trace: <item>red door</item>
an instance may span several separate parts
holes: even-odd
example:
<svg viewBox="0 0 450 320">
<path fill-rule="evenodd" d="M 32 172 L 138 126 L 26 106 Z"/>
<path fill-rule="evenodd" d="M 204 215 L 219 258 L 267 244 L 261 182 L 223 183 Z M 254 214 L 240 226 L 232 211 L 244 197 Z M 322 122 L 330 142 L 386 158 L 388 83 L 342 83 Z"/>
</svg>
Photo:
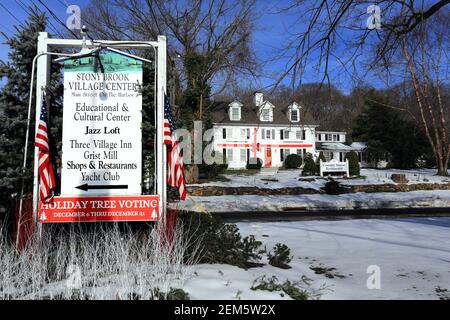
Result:
<svg viewBox="0 0 450 320">
<path fill-rule="evenodd" d="M 266 148 L 265 155 L 265 167 L 271 167 L 272 165 L 272 152 L 271 148 Z"/>
</svg>

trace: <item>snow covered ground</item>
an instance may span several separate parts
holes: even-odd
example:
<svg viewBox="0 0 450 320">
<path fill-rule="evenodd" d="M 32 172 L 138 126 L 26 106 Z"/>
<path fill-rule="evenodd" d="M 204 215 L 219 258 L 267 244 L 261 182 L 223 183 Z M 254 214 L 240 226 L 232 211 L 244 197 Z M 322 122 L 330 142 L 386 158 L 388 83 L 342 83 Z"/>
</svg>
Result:
<svg viewBox="0 0 450 320">
<path fill-rule="evenodd" d="M 392 192 L 368 193 L 352 193 L 335 196 L 323 194 L 297 195 L 263 195 L 191 196 L 184 201 L 170 206 L 183 210 L 209 212 L 249 211 L 278 211 L 288 209 L 300 209 L 319 210 L 336 209 L 401 208 L 434 207 L 445 207 L 450 206 L 450 190 L 434 190 L 430 191 Z M 254 175 L 232 174 L 226 175 L 227 181 L 215 181 L 202 184 L 188 185 L 193 186 L 248 187 L 255 187 L 269 189 L 300 187 L 318 190 L 324 186 L 327 180 L 320 177 L 309 177 L 308 181 L 300 177 L 301 170 L 281 170 L 273 176 L 262 173 L 258 173 Z M 361 169 L 361 179 L 337 179 L 344 185 L 358 185 L 395 184 L 390 178 L 393 173 L 404 173 L 410 184 L 425 183 L 450 183 L 450 177 L 435 176 L 435 170 L 430 169 L 406 170 L 388 169 L 384 170 L 370 169 Z"/>
<path fill-rule="evenodd" d="M 196 265 L 191 268 L 192 275 L 183 288 L 189 292 L 191 299 L 290 299 L 285 294 L 283 298 L 279 292 L 255 291 L 250 289 L 256 279 L 265 275 L 267 279 L 275 275 L 281 283 L 286 279 L 300 282 L 307 291 L 321 294 L 321 299 L 429 299 L 450 298 L 450 218 L 409 218 L 405 219 L 374 220 L 314 221 L 263 223 L 238 223 L 242 235 L 253 235 L 270 249 L 278 242 L 286 244 L 290 247 L 293 258 L 291 263 L 292 269 L 284 270 L 267 265 L 263 267 L 246 270 L 227 265 Z M 368 266 L 376 266 L 380 268 L 380 289 L 367 289 L 367 280 L 372 274 L 367 273 Z M 335 269 L 328 272 L 328 277 L 324 274 L 317 274 L 310 268 Z"/>
<path fill-rule="evenodd" d="M 435 190 L 431 191 L 390 192 L 370 193 L 351 193 L 339 195 L 314 194 L 308 195 L 255 195 L 190 197 L 185 201 L 178 203 L 172 206 L 188 211 L 219 212 L 258 211 L 280 211 L 288 209 L 328 210 L 355 209 L 384 208 L 409 208 L 432 207 L 450 207 L 450 190 Z"/>
<path fill-rule="evenodd" d="M 319 177 L 304 177 L 309 180 L 308 178 L 313 178 L 315 181 L 308 181 L 301 179 L 301 170 L 279 170 L 275 175 L 269 175 L 263 172 L 252 175 L 238 174 L 240 173 L 223 175 L 230 181 L 215 181 L 199 184 L 192 184 L 187 186 L 210 186 L 233 187 L 248 187 L 271 188 L 271 189 L 297 187 L 309 188 L 318 190 L 326 184 L 326 179 Z M 361 179 L 338 179 L 342 184 L 349 185 L 378 184 L 385 184 L 394 183 L 390 178 L 392 174 L 397 173 L 405 174 L 410 184 L 423 183 L 446 183 L 450 182 L 450 177 L 444 177 L 436 176 L 436 170 L 432 169 L 402 170 L 392 169 L 361 169 Z"/>
</svg>

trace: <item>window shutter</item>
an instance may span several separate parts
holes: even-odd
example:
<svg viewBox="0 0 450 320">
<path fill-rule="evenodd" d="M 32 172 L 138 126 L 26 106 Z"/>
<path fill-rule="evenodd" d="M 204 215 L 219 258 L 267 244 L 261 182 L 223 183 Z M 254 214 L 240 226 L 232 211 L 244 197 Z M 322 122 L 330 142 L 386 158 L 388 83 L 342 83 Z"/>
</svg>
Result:
<svg viewBox="0 0 450 320">
<path fill-rule="evenodd" d="M 275 129 L 272 129 L 272 137 L 270 138 L 275 139 Z"/>
<path fill-rule="evenodd" d="M 282 149 L 280 149 L 280 161 L 283 162 L 284 160 L 284 150 Z"/>
<path fill-rule="evenodd" d="M 284 130 L 280 130 L 280 139 L 283 140 L 284 138 L 284 134 L 283 136 Z"/>
<path fill-rule="evenodd" d="M 302 130 L 302 140 L 306 140 L 306 130 Z"/>
<path fill-rule="evenodd" d="M 224 140 L 225 139 L 227 138 L 226 132 L 226 128 L 223 128 L 222 135 Z"/>
<path fill-rule="evenodd" d="M 265 139 L 265 129 L 261 129 L 261 138 L 264 139 Z"/>
</svg>

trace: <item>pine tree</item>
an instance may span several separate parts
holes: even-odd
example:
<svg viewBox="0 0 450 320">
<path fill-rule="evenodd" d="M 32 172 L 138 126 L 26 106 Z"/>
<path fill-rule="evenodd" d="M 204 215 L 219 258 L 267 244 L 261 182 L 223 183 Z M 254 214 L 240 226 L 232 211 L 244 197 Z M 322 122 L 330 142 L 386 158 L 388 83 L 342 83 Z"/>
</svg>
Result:
<svg viewBox="0 0 450 320">
<path fill-rule="evenodd" d="M 307 153 L 304 159 L 304 166 L 302 171 L 302 175 L 305 176 L 315 175 L 317 171 L 316 165 L 313 158 L 312 154 L 308 153 Z"/>
<path fill-rule="evenodd" d="M 427 142 L 421 129 L 403 117 L 397 110 L 387 107 L 390 103 L 379 93 L 372 93 L 368 98 L 366 102 L 366 109 L 356 119 L 352 134 L 353 140 L 360 141 L 364 141 L 368 143 L 367 151 L 369 155 L 369 161 L 376 163 L 380 160 L 384 160 L 384 156 L 387 152 L 391 156 L 391 161 L 390 165 L 397 168 L 406 169 L 415 167 L 418 158 L 428 152 Z"/>
<path fill-rule="evenodd" d="M 352 176 L 359 176 L 360 174 L 360 168 L 358 156 L 356 152 L 352 151 L 346 154 L 345 159 L 349 161 L 349 175 Z"/>
<path fill-rule="evenodd" d="M 47 20 L 44 14 L 39 14 L 36 9 L 31 8 L 33 12 L 24 24 L 16 28 L 16 34 L 7 40 L 10 49 L 8 62 L 0 61 L 0 74 L 6 75 L 7 80 L 0 92 L 0 185 L 0 212 L 3 213 L 9 209 L 10 199 L 13 194 L 20 192 L 22 175 L 23 151 L 25 141 L 29 94 L 31 79 L 32 60 L 37 53 L 37 41 L 39 33 L 45 30 Z M 60 121 L 61 110 L 59 101 L 54 97 L 61 97 L 62 91 L 58 66 L 52 66 L 51 82 L 47 88 L 51 99 L 54 99 L 50 107 L 52 118 L 49 122 L 54 124 L 50 131 L 50 137 L 57 134 L 61 130 Z M 33 157 L 33 136 L 34 130 L 30 131 L 27 162 L 28 166 L 24 176 L 25 182 L 25 192 L 32 191 Z M 34 119 L 34 104 L 37 96 L 33 95 L 32 119 Z M 56 141 L 53 145 L 61 146 Z"/>
<path fill-rule="evenodd" d="M 323 153 L 323 151 L 321 151 L 320 150 L 319 155 L 316 160 L 316 172 L 320 173 L 320 161 L 325 162 L 326 162 L 326 159 Z"/>
</svg>

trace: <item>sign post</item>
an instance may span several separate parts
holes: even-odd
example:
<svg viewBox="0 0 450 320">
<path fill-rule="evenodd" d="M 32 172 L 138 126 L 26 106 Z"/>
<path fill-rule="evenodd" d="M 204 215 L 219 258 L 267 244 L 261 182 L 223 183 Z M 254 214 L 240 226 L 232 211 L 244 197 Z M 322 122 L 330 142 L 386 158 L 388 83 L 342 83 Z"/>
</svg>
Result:
<svg viewBox="0 0 450 320">
<path fill-rule="evenodd" d="M 36 150 L 34 169 L 33 209 L 38 222 L 112 221 L 152 221 L 164 218 L 166 193 L 165 180 L 166 173 L 165 156 L 165 147 L 163 141 L 164 96 L 166 82 L 166 38 L 162 36 L 158 37 L 158 41 L 123 42 L 119 41 L 100 41 L 48 38 L 47 33 L 39 33 L 38 54 L 47 53 L 50 49 L 73 48 L 93 48 L 132 49 L 152 49 L 155 53 L 157 78 L 156 89 L 156 142 L 155 147 L 156 195 L 142 195 L 142 137 L 141 133 L 142 121 L 142 61 L 114 53 L 100 54 L 99 60 L 92 56 L 66 62 L 64 81 L 63 138 L 61 179 L 61 196 L 55 197 L 48 203 L 43 203 L 39 198 L 38 172 Z M 48 83 L 50 60 L 48 55 L 37 59 L 37 98 Z M 41 102 L 39 97 L 36 102 L 36 120 L 40 117 Z"/>
</svg>

